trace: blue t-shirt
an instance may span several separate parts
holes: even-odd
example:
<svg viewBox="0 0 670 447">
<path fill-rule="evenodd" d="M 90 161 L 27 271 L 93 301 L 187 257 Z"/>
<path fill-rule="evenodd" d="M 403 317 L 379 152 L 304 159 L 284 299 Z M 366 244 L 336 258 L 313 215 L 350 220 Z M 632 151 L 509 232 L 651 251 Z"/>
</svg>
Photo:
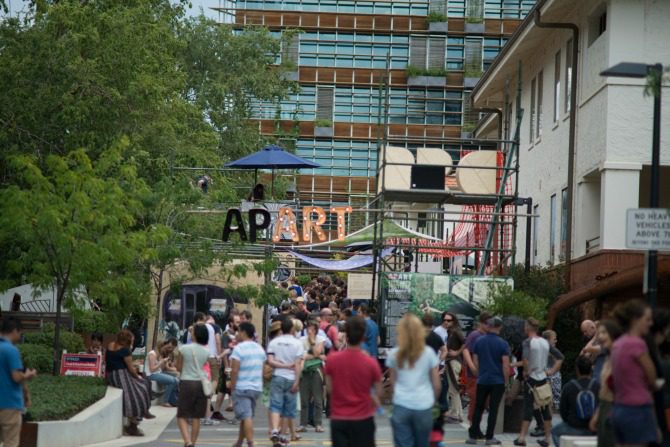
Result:
<svg viewBox="0 0 670 447">
<path fill-rule="evenodd" d="M 258 343 L 251 341 L 245 341 L 236 345 L 231 354 L 229 359 L 239 361 L 240 365 L 235 390 L 246 390 L 263 391 L 263 366 L 266 359 L 266 355 L 263 349 Z"/>
<path fill-rule="evenodd" d="M 439 365 L 438 357 L 430 347 L 426 346 L 422 354 L 411 369 L 407 360 L 401 369 L 397 361 L 397 348 L 393 349 L 389 354 L 386 363 L 388 367 L 396 370 L 396 381 L 393 396 L 393 404 L 398 405 L 411 410 L 424 410 L 432 408 L 435 400 L 431 377 L 431 370 Z"/>
<path fill-rule="evenodd" d="M 473 353 L 478 357 L 479 372 L 477 380 L 477 384 L 488 385 L 505 384 L 502 366 L 502 357 L 511 355 L 508 343 L 496 334 L 488 333 L 479 338 L 474 345 Z"/>
<path fill-rule="evenodd" d="M 379 335 L 379 329 L 377 324 L 371 318 L 366 318 L 366 329 L 364 342 L 361 347 L 373 357 L 376 358 L 378 357 L 378 345 L 377 343 Z"/>
<path fill-rule="evenodd" d="M 21 384 L 14 381 L 12 375 L 12 371 L 23 371 L 23 366 L 19 351 L 9 340 L 0 337 L 0 391 L 0 409 L 24 410 L 24 406 L 23 393 Z"/>
</svg>

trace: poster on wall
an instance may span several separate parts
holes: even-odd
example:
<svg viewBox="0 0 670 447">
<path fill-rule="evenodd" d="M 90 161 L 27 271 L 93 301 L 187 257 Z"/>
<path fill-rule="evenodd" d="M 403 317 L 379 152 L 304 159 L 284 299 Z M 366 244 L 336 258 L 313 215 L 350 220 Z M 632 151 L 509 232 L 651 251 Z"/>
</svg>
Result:
<svg viewBox="0 0 670 447">
<path fill-rule="evenodd" d="M 392 346 L 396 345 L 396 325 L 405 313 L 410 312 L 420 315 L 426 312 L 437 314 L 448 310 L 457 315 L 463 328 L 468 329 L 472 326 L 472 322 L 479 313 L 479 308 L 481 304 L 487 301 L 493 284 L 506 284 L 513 288 L 513 279 L 504 277 L 438 275 L 424 273 L 384 272 L 382 276 L 382 304 L 381 314 L 385 346 Z"/>
</svg>

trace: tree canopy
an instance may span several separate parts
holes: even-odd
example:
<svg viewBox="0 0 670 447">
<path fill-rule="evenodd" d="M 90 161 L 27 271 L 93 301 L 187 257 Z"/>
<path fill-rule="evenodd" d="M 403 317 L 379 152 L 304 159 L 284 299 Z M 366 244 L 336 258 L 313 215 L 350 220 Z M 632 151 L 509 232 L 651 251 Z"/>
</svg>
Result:
<svg viewBox="0 0 670 447">
<path fill-rule="evenodd" d="M 285 97 L 296 84 L 285 80 L 276 62 L 282 42 L 262 26 L 240 30 L 202 18 L 185 18 L 182 4 L 163 0 L 91 0 L 36 1 L 26 18 L 0 20 L 0 252 L 0 289 L 26 282 L 57 285 L 60 299 L 67 303 L 82 288 L 110 309 L 124 309 L 148 302 L 151 266 L 183 259 L 196 271 L 219 258 L 208 249 L 207 241 L 220 235 L 216 216 L 204 221 L 186 211 L 238 199 L 234 177 L 209 170 L 214 187 L 205 195 L 194 184 L 195 177 L 203 172 L 174 169 L 179 166 L 219 167 L 229 160 L 258 149 L 266 141 L 249 121 L 253 99 L 278 100 Z M 148 306 L 138 306 L 137 312 L 147 312 Z"/>
</svg>

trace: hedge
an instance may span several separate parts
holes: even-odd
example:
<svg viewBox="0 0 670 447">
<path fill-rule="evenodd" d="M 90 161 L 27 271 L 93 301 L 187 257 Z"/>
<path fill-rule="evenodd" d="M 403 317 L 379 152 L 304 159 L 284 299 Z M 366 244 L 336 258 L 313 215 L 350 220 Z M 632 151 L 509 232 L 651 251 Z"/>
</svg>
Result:
<svg viewBox="0 0 670 447">
<path fill-rule="evenodd" d="M 25 368 L 34 368 L 40 373 L 44 373 L 51 374 L 53 367 L 53 348 L 38 344 L 23 343 L 18 345 Z"/>
<path fill-rule="evenodd" d="M 33 421 L 67 420 L 81 411 L 104 397 L 106 390 L 105 381 L 101 378 L 86 377 L 37 375 L 29 384 L 32 406 L 27 410 L 26 420 Z"/>
<path fill-rule="evenodd" d="M 53 346 L 55 334 L 55 326 L 52 324 L 46 324 L 41 332 L 28 332 L 24 334 L 24 342 L 30 344 L 38 344 L 52 348 Z M 61 348 L 65 350 L 69 353 L 76 353 L 85 351 L 85 347 L 83 339 L 81 335 L 62 329 L 60 333 L 60 340 Z"/>
</svg>

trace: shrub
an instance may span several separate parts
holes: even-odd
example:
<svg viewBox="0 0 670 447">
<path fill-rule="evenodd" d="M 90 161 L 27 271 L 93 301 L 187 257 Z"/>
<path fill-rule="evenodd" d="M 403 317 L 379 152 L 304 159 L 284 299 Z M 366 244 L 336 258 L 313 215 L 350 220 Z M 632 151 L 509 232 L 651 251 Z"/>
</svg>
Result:
<svg viewBox="0 0 670 447">
<path fill-rule="evenodd" d="M 443 22 L 447 22 L 449 18 L 445 14 L 437 12 L 431 12 L 427 15 L 426 20 L 428 23 Z"/>
<path fill-rule="evenodd" d="M 113 334 L 117 332 L 121 326 L 121 322 L 119 321 L 113 316 L 107 313 L 98 311 L 85 310 L 73 312 L 74 326 L 75 333 L 88 333 L 99 332 L 105 334 Z"/>
<path fill-rule="evenodd" d="M 310 281 L 311 279 L 310 275 L 304 274 L 303 275 L 299 275 L 296 277 L 296 281 L 301 287 L 305 287 Z"/>
<path fill-rule="evenodd" d="M 317 127 L 332 127 L 332 121 L 331 121 L 327 119 L 316 119 L 314 122 L 314 126 Z"/>
<path fill-rule="evenodd" d="M 37 344 L 52 348 L 55 335 L 55 326 L 52 324 L 46 324 L 41 332 L 33 332 L 25 333 L 24 338 L 24 342 L 31 344 Z M 77 353 L 85 350 L 85 346 L 82 337 L 78 334 L 62 329 L 60 335 L 61 348 L 70 353 Z"/>
<path fill-rule="evenodd" d="M 25 368 L 34 368 L 40 373 L 51 373 L 53 368 L 53 361 L 52 348 L 39 344 L 23 343 L 18 346 Z"/>
<path fill-rule="evenodd" d="M 545 321 L 549 304 L 549 299 L 536 297 L 519 290 L 513 290 L 509 285 L 493 283 L 491 287 L 491 292 L 487 301 L 483 304 L 482 309 L 496 315 L 504 317 L 517 316 L 526 319 L 530 317 L 535 317 L 543 325 Z"/>
<path fill-rule="evenodd" d="M 64 420 L 70 418 L 104 397 L 106 390 L 106 386 L 103 378 L 65 376 L 65 377 L 58 376 L 38 375 L 29 383 L 32 404 L 26 415 L 26 419 L 30 421 Z"/>
</svg>

